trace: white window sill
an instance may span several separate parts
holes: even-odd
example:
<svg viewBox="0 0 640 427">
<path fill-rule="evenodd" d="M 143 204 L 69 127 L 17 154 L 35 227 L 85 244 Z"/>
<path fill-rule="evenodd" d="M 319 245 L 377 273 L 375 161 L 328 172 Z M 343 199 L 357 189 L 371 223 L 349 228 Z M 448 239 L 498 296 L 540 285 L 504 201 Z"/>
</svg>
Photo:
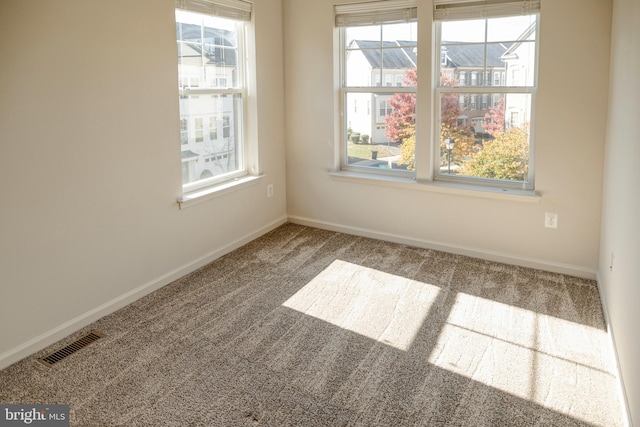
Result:
<svg viewBox="0 0 640 427">
<path fill-rule="evenodd" d="M 192 191 L 184 194 L 177 202 L 181 210 L 186 208 L 203 202 L 211 199 L 216 198 L 243 188 L 249 187 L 257 184 L 260 179 L 264 177 L 264 175 L 248 175 L 242 177 L 212 185 L 212 186 Z"/>
<path fill-rule="evenodd" d="M 387 186 L 392 187 L 413 190 L 447 194 L 488 199 L 507 200 L 535 204 L 539 203 L 541 198 L 540 194 L 532 190 L 521 190 L 482 186 L 468 185 L 456 183 L 427 181 L 429 182 L 419 182 L 412 179 L 374 174 L 368 174 L 359 172 L 345 171 L 329 172 L 332 179 L 339 181 L 354 182 Z"/>
</svg>

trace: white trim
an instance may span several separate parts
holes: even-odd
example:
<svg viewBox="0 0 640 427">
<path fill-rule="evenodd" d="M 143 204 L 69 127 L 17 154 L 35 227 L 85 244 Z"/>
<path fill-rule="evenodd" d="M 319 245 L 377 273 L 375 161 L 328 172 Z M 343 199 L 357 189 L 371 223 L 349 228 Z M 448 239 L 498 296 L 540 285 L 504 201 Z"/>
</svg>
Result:
<svg viewBox="0 0 640 427">
<path fill-rule="evenodd" d="M 337 181 L 352 182 L 373 185 L 379 185 L 410 190 L 422 191 L 445 194 L 486 199 L 505 200 L 535 204 L 539 203 L 542 196 L 538 193 L 532 190 L 525 190 L 468 184 L 457 182 L 429 181 L 417 181 L 409 177 L 386 174 L 375 174 L 368 171 L 365 173 L 345 170 L 334 172 L 329 172 L 331 178 Z"/>
<path fill-rule="evenodd" d="M 177 200 L 178 205 L 181 210 L 208 200 L 227 194 L 231 192 L 257 184 L 260 179 L 264 177 L 264 175 L 254 176 L 250 175 L 246 175 L 231 180 L 214 184 L 208 187 L 202 188 L 189 192 L 185 193 L 182 197 Z"/>
<path fill-rule="evenodd" d="M 610 317 L 605 295 L 603 291 L 602 286 L 600 271 L 596 272 L 596 281 L 598 289 L 608 335 L 610 341 L 612 354 L 615 365 L 617 376 L 618 391 L 620 399 L 624 407 L 623 411 L 626 417 L 623 421 L 627 427 L 631 426 L 631 413 L 629 403 L 624 385 L 622 373 L 620 366 L 614 332 L 611 326 Z"/>
<path fill-rule="evenodd" d="M 289 214 L 289 222 L 302 225 L 364 237 L 371 238 L 423 248 L 436 250 L 491 261 L 563 274 L 594 280 L 596 276 L 596 270 L 589 269 L 584 267 L 526 257 L 520 257 L 505 253 L 458 245 L 453 245 L 446 243 L 378 231 L 370 229 L 338 224 Z"/>
<path fill-rule="evenodd" d="M 17 346 L 0 354 L 0 369 L 3 369 L 20 360 L 31 355 L 64 338 L 99 319 L 110 314 L 184 276 L 261 236 L 287 222 L 287 216 L 282 216 L 268 224 L 212 252 L 194 260 L 113 299 L 49 330 Z"/>
</svg>

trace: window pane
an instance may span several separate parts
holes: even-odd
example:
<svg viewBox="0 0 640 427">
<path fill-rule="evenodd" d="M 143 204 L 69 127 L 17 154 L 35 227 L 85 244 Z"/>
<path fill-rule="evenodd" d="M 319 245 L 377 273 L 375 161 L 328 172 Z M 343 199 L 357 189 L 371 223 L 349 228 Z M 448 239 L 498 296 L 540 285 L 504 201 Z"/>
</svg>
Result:
<svg viewBox="0 0 640 427">
<path fill-rule="evenodd" d="M 377 93 L 347 93 L 346 100 L 346 113 L 347 133 L 346 137 L 347 165 L 384 169 L 408 170 L 414 168 L 414 153 L 415 141 L 413 136 L 415 131 L 415 93 L 407 93 L 383 94 Z"/>
<path fill-rule="evenodd" d="M 198 42 L 198 43 L 202 41 L 202 27 L 199 22 L 195 24 L 186 22 L 176 22 L 177 38 L 178 41 L 185 41 Z M 183 18 L 189 16 L 184 12 L 179 12 Z M 197 20 L 194 22 L 198 22 Z"/>
<path fill-rule="evenodd" d="M 242 63 L 238 61 L 242 37 L 241 24 L 233 20 L 213 17 L 208 15 L 176 10 L 176 24 L 179 82 L 179 96 L 183 185 L 198 183 L 209 178 L 224 176 L 244 169 L 243 151 L 243 95 L 235 89 L 243 89 Z M 228 88 L 234 89 L 227 91 L 220 90 Z"/>
<path fill-rule="evenodd" d="M 506 71 L 506 86 L 526 86 L 531 87 L 535 85 L 534 72 L 535 74 L 535 42 L 518 42 L 513 45 L 505 55 Z"/>
<path fill-rule="evenodd" d="M 348 27 L 343 29 L 344 47 L 343 53 L 344 63 L 343 87 L 344 99 L 344 116 L 346 132 L 344 136 L 344 145 L 345 165 L 363 167 L 379 170 L 407 170 L 414 169 L 415 123 L 415 113 L 417 77 L 417 24 L 413 22 L 359 27 Z M 375 88 L 368 92 L 349 91 L 349 88 L 361 88 L 363 87 Z M 395 92 L 398 87 L 409 88 L 410 92 Z"/>
<path fill-rule="evenodd" d="M 487 178 L 511 181 L 525 181 L 528 175 L 529 153 L 529 131 L 531 116 L 531 95 L 527 93 L 492 94 L 464 93 L 442 93 L 440 97 L 441 124 L 440 141 L 440 175 L 451 175 Z"/>
<path fill-rule="evenodd" d="M 441 22 L 441 36 L 442 44 L 457 43 L 470 43 L 485 42 L 485 22 L 484 18 L 479 20 L 451 21 Z"/>
<path fill-rule="evenodd" d="M 487 40 L 479 35 L 479 27 L 485 20 L 442 22 L 440 26 L 442 33 L 442 44 L 440 48 L 440 64 L 441 86 L 522 86 L 531 87 L 535 85 L 535 39 L 536 19 L 535 15 L 507 18 L 491 19 L 487 20 Z M 511 41 L 498 41 L 503 39 L 510 39 Z"/>
<path fill-rule="evenodd" d="M 403 75 L 407 70 L 416 68 L 417 60 L 416 23 L 411 23 L 394 24 L 360 27 L 349 27 L 344 30 L 345 38 L 345 83 L 347 87 L 397 86 L 402 83 L 402 78 L 398 79 L 397 75 Z"/>
<path fill-rule="evenodd" d="M 183 96 L 180 100 L 180 109 L 182 117 L 190 117 L 194 125 L 193 134 L 187 134 L 187 142 L 182 144 L 183 178 L 183 184 L 189 184 L 203 179 L 233 172 L 243 168 L 242 161 L 242 96 L 238 94 Z M 218 126 L 223 130 L 218 132 Z"/>
<path fill-rule="evenodd" d="M 189 88 L 239 87 L 238 56 L 238 38 L 237 23 L 231 20 L 177 10 L 176 14 L 177 24 L 179 77 L 180 87 Z"/>
<path fill-rule="evenodd" d="M 453 21 L 438 23 L 435 29 L 440 32 L 440 81 L 437 93 L 440 110 L 439 162 L 436 175 L 453 177 L 469 177 L 499 180 L 505 182 L 524 183 L 522 188 L 532 188 L 529 179 L 529 135 L 532 95 L 535 89 L 536 15 L 503 18 Z M 450 87 L 464 90 L 449 90 Z"/>
<path fill-rule="evenodd" d="M 501 18 L 488 19 L 487 36 L 487 41 L 492 42 L 513 42 L 519 40 L 535 40 L 535 31 L 536 15 L 528 15 L 524 16 L 517 16 Z"/>
<path fill-rule="evenodd" d="M 388 24 L 382 26 L 382 40 L 386 42 L 392 42 L 401 47 L 410 47 L 412 48 L 416 46 L 417 34 L 417 23 L 413 22 L 414 23 L 408 23 Z"/>
</svg>

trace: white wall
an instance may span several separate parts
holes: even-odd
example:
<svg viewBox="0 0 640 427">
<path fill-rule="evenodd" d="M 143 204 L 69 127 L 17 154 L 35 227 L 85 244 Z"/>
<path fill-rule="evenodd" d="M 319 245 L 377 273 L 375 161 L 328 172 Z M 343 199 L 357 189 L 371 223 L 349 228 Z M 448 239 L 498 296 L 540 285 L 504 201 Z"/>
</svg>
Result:
<svg viewBox="0 0 640 427">
<path fill-rule="evenodd" d="M 538 101 L 536 127 L 536 188 L 542 195 L 539 205 L 507 200 L 487 199 L 363 183 L 337 181 L 327 174 L 335 166 L 335 94 L 333 39 L 333 0 L 284 0 L 285 46 L 288 215 L 296 221 L 387 238 L 405 238 L 417 243 L 448 248 L 454 251 L 472 253 L 594 277 L 599 263 L 602 161 L 606 123 L 611 2 L 599 0 L 565 0 L 544 2 L 541 16 Z M 553 230 L 544 228 L 544 212 L 559 213 L 559 229 Z M 430 9 L 431 1 L 420 1 L 419 8 Z M 422 100 L 418 103 L 424 107 L 430 102 Z M 419 89 L 419 96 L 428 92 Z"/>
<path fill-rule="evenodd" d="M 256 185 L 179 211 L 176 201 L 181 192 L 181 182 L 176 50 L 173 0 L 114 0 L 103 2 L 67 0 L 0 2 L 0 195 L 0 368 L 81 327 L 89 321 L 196 267 L 199 261 L 208 260 L 280 223 L 285 217 L 284 116 L 283 92 L 282 9 L 281 0 L 255 1 L 260 159 L 260 168 L 267 176 Z M 274 183 L 275 197 L 266 199 L 266 184 Z"/>
<path fill-rule="evenodd" d="M 606 141 L 601 252 L 599 274 L 600 284 L 612 328 L 632 419 L 636 425 L 640 424 L 640 366 L 637 361 L 640 356 L 640 334 L 637 329 L 640 324 L 640 311 L 638 307 L 640 296 L 640 170 L 638 163 L 640 156 L 640 140 L 637 121 L 640 116 L 640 83 L 637 76 L 640 68 L 640 3 L 636 0 L 614 0 L 612 27 L 609 120 Z M 609 269 L 613 255 L 613 268 Z"/>
</svg>

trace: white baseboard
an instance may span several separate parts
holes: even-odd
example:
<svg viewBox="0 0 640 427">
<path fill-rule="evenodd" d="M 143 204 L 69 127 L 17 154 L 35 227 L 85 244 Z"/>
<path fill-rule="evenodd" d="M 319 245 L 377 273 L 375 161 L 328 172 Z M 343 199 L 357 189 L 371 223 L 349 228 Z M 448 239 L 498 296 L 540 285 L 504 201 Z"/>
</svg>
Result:
<svg viewBox="0 0 640 427">
<path fill-rule="evenodd" d="M 0 354 L 0 369 L 4 369 L 14 363 L 64 338 L 97 320 L 153 292 L 193 271 L 238 248 L 287 222 L 287 217 L 283 216 L 259 229 L 252 232 L 228 244 L 223 247 L 171 271 L 134 289 L 45 332 L 25 342 L 18 346 Z"/>
<path fill-rule="evenodd" d="M 600 272 L 598 272 L 596 280 L 600 297 L 607 330 L 613 354 L 613 357 L 618 380 L 618 390 L 626 417 L 625 426 L 632 427 L 632 421 L 629 403 L 624 385 L 622 373 L 620 367 L 614 332 L 611 326 L 609 312 L 605 294 L 602 288 L 602 283 L 600 277 Z"/>
<path fill-rule="evenodd" d="M 514 256 L 510 254 L 463 246 L 405 236 L 368 229 L 332 223 L 293 215 L 289 215 L 289 222 L 302 225 L 359 236 L 366 237 L 423 248 L 436 250 L 497 262 L 575 276 L 592 280 L 596 280 L 596 271 L 583 267 L 531 258 Z"/>
</svg>

